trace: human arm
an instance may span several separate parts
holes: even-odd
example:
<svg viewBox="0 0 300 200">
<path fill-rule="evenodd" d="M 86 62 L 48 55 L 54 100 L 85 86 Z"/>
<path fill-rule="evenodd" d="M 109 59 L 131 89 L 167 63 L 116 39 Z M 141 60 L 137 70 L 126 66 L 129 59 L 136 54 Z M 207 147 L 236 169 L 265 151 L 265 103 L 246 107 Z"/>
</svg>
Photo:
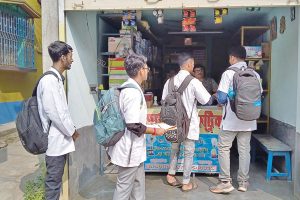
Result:
<svg viewBox="0 0 300 200">
<path fill-rule="evenodd" d="M 191 83 L 192 83 L 193 89 L 192 87 L 196 100 L 203 105 L 211 105 L 212 101 L 213 103 L 213 98 L 208 92 L 200 81 L 196 79 L 193 79 Z"/>
<path fill-rule="evenodd" d="M 125 119 L 126 123 L 126 128 L 134 134 L 140 137 L 144 134 L 152 134 L 161 135 L 165 132 L 164 129 L 152 128 L 147 127 L 147 126 L 140 122 L 140 118 L 141 106 L 140 104 L 141 100 L 141 96 L 140 92 L 136 89 L 132 88 L 122 89 L 121 99 L 122 97 L 123 111 L 123 115 Z"/>
<path fill-rule="evenodd" d="M 55 76 L 51 76 L 49 75 L 42 78 L 38 86 L 38 90 L 40 94 L 40 102 L 47 116 L 51 121 L 54 126 L 63 134 L 69 137 L 70 137 L 76 132 L 75 127 L 71 118 L 67 104 L 64 90 L 60 87 L 63 87 L 61 83 L 59 82 Z"/>
<path fill-rule="evenodd" d="M 228 98 L 228 93 L 230 86 L 230 80 L 228 75 L 228 71 L 225 71 L 222 75 L 219 86 L 217 92 L 216 97 L 217 95 L 217 100 L 220 105 L 225 105 L 227 103 L 228 99 L 227 96 Z"/>
</svg>

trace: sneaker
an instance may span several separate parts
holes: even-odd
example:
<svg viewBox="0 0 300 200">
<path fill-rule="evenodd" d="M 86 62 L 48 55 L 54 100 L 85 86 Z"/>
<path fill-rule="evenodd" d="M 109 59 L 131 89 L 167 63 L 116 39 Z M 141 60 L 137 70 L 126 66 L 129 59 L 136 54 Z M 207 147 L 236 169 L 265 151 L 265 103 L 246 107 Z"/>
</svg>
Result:
<svg viewBox="0 0 300 200">
<path fill-rule="evenodd" d="M 231 183 L 230 181 L 226 182 L 220 182 L 215 186 L 210 187 L 210 191 L 214 193 L 221 194 L 226 194 L 231 192 L 235 189 L 234 188 Z"/>
<path fill-rule="evenodd" d="M 250 184 L 246 181 L 242 181 L 244 182 L 239 182 L 239 184 L 238 191 L 245 192 L 246 192 L 249 185 Z"/>
</svg>

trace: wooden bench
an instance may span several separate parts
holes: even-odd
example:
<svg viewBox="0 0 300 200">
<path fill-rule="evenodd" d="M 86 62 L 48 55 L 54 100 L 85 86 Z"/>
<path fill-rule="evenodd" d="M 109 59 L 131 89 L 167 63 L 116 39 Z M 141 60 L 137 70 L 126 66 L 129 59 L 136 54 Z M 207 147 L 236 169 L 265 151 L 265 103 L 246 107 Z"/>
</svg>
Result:
<svg viewBox="0 0 300 200">
<path fill-rule="evenodd" d="M 266 181 L 270 181 L 272 176 L 275 177 L 287 177 L 287 181 L 291 181 L 291 153 L 292 149 L 290 147 L 279 140 L 275 138 L 270 135 L 260 134 L 253 134 L 252 136 L 254 140 L 253 139 L 252 148 L 253 146 L 252 153 L 252 161 L 255 161 L 256 155 L 256 148 L 259 144 L 262 148 L 268 155 Z M 273 157 L 275 157 L 276 156 L 285 157 L 285 171 L 287 172 L 273 172 Z"/>
</svg>

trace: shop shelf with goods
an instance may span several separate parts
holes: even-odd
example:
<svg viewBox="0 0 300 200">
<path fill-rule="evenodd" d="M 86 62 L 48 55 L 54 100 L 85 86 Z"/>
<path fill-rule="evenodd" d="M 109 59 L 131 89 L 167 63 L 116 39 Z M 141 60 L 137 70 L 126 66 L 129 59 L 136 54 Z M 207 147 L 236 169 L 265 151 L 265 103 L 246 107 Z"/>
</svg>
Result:
<svg viewBox="0 0 300 200">
<path fill-rule="evenodd" d="M 160 66 L 161 52 L 159 47 L 157 38 L 152 34 L 150 30 L 146 29 L 141 21 L 137 21 L 136 26 L 126 27 L 122 26 L 122 13 L 106 13 L 102 14 L 99 14 L 99 18 L 105 25 L 98 28 L 98 34 L 99 38 L 98 45 L 98 70 L 99 74 L 98 76 L 99 88 L 103 89 L 107 89 L 121 85 L 128 77 L 124 67 L 124 62 L 126 55 L 132 51 L 138 54 L 141 54 L 147 57 L 149 67 L 153 69 Z M 154 79 L 151 77 L 152 73 L 150 73 L 150 79 L 145 83 L 145 87 L 151 85 Z"/>
<path fill-rule="evenodd" d="M 234 44 L 239 44 L 245 47 L 247 52 L 247 56 L 246 61 L 249 67 L 253 67 L 260 76 L 263 88 L 262 99 L 262 113 L 260 119 L 257 120 L 258 126 L 258 130 L 264 132 L 269 132 L 270 116 L 270 93 L 271 87 L 270 89 L 271 77 L 271 47 L 269 26 L 242 26 L 239 30 L 233 37 Z"/>
<path fill-rule="evenodd" d="M 98 76 L 99 99 L 101 96 L 101 91 L 114 87 L 118 87 L 128 79 L 124 65 L 126 56 L 132 52 L 143 55 L 147 58 L 147 63 L 150 69 L 148 80 L 142 85 L 145 91 L 155 88 L 154 86 L 157 81 L 157 73 L 158 75 L 161 67 L 161 48 L 159 47 L 159 43 L 156 37 L 152 34 L 150 30 L 146 29 L 141 21 L 137 21 L 136 26 L 124 27 L 122 23 L 122 13 L 105 13 L 98 15 L 98 44 L 97 42 L 98 50 L 98 71 L 97 78 Z M 114 173 L 114 166 L 110 164 L 110 163 L 106 156 L 104 148 L 101 148 L 100 171 L 102 173 Z"/>
</svg>

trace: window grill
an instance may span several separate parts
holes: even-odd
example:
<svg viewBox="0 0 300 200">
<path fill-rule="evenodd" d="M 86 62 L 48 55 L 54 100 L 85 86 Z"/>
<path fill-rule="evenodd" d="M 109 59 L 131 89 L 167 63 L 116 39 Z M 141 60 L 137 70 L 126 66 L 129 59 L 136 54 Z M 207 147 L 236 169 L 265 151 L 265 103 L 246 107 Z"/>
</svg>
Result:
<svg viewBox="0 0 300 200">
<path fill-rule="evenodd" d="M 15 5 L 0 4 L 0 67 L 15 67 L 23 69 L 35 69 L 34 62 L 34 20 L 28 16 L 23 9 Z"/>
</svg>

